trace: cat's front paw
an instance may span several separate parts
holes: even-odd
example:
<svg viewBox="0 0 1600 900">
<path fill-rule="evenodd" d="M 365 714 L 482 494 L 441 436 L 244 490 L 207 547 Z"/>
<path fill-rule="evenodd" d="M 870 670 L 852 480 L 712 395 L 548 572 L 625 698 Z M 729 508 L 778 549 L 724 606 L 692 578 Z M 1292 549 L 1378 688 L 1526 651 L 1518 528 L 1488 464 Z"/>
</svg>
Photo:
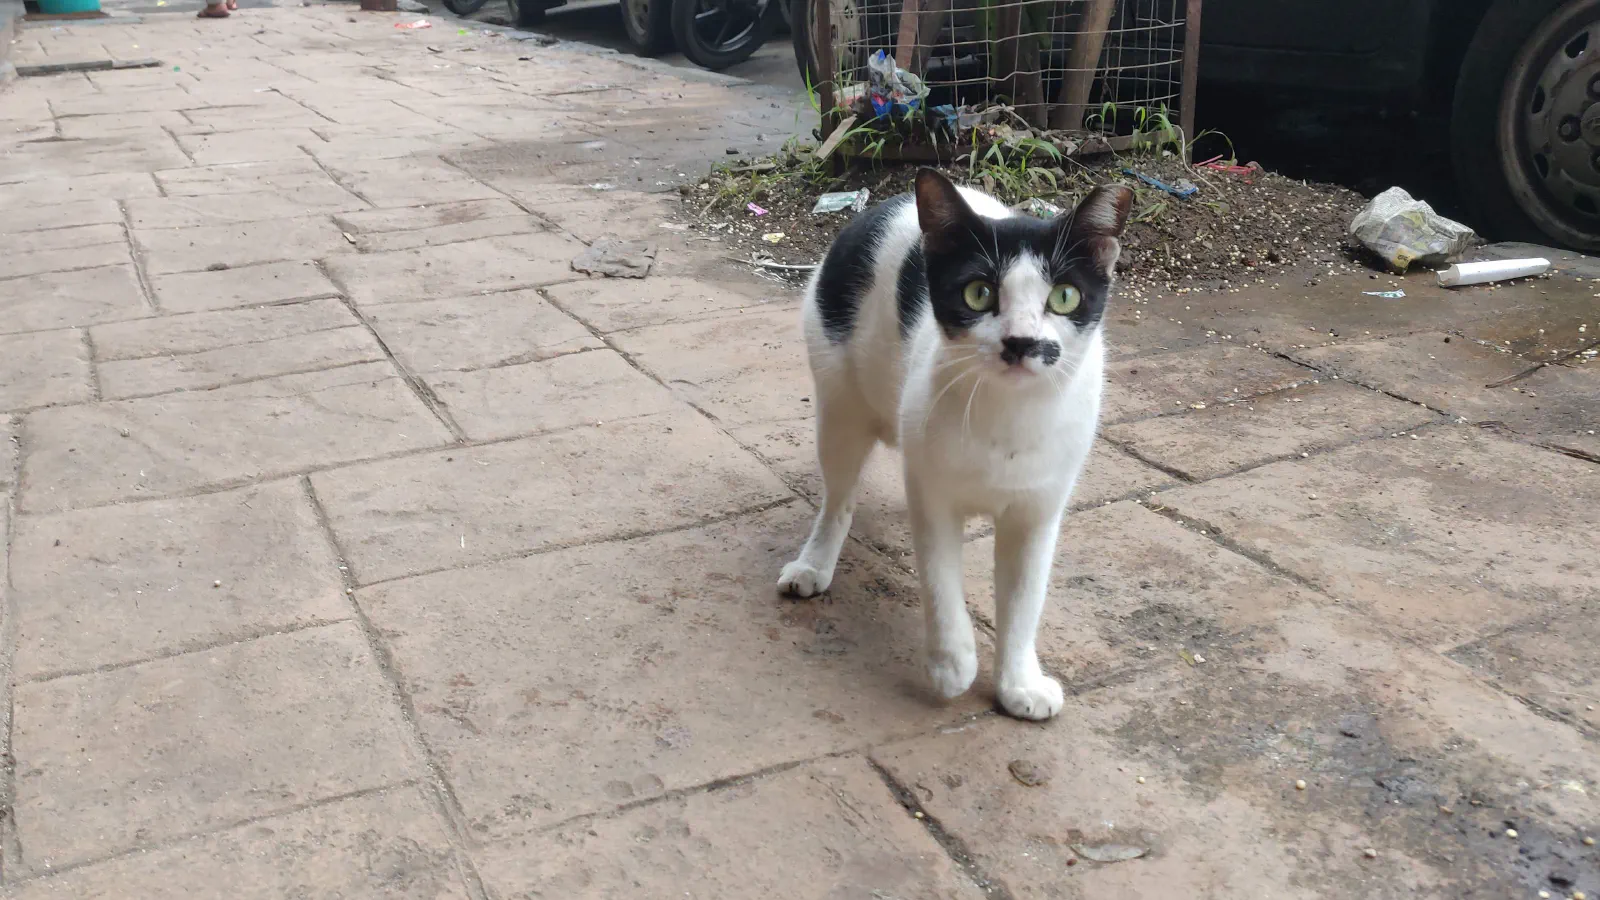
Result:
<svg viewBox="0 0 1600 900">
<path fill-rule="evenodd" d="M 942 699 L 952 699 L 965 693 L 971 686 L 977 674 L 977 650 L 973 647 L 947 651 L 935 651 L 928 653 L 927 670 L 931 688 Z"/>
<path fill-rule="evenodd" d="M 796 560 L 786 565 L 781 572 L 777 587 L 780 593 L 801 598 L 808 598 L 826 591 L 831 582 L 832 572 L 822 572 L 803 560 Z"/>
<path fill-rule="evenodd" d="M 1036 673 L 1024 678 L 1010 679 L 1002 678 L 998 690 L 1000 704 L 1007 713 L 1017 718 L 1033 720 L 1044 720 L 1055 716 L 1062 708 L 1064 701 L 1063 689 L 1056 680 L 1042 673 Z"/>
</svg>

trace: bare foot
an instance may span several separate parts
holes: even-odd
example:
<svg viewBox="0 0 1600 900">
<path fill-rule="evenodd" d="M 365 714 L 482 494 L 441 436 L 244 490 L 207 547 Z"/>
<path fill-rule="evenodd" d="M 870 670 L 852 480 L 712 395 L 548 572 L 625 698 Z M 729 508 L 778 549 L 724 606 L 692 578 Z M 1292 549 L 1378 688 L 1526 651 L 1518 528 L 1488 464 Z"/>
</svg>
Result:
<svg viewBox="0 0 1600 900">
<path fill-rule="evenodd" d="M 228 10 L 225 4 L 221 3 L 209 4 L 201 11 L 197 13 L 197 17 L 202 18 L 225 18 L 229 16 Z"/>
</svg>

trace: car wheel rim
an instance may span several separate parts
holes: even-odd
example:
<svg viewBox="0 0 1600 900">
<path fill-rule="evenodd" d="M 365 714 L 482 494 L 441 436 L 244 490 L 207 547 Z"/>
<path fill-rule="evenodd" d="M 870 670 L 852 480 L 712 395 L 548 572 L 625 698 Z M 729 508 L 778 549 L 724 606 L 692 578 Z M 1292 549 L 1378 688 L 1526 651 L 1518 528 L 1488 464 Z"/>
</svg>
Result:
<svg viewBox="0 0 1600 900">
<path fill-rule="evenodd" d="M 625 0 L 623 8 L 630 27 L 639 35 L 647 35 L 649 31 L 649 21 L 650 0 Z"/>
<path fill-rule="evenodd" d="M 704 48 L 714 53 L 730 51 L 741 46 L 757 28 L 760 18 L 765 12 L 765 3 L 750 2 L 746 0 L 700 0 L 694 14 L 693 32 Z"/>
<path fill-rule="evenodd" d="M 1600 4 L 1575 4 L 1540 27 L 1513 61 L 1502 102 L 1499 134 L 1503 163 L 1518 204 L 1544 232 L 1568 243 L 1588 247 L 1600 246 Z"/>
</svg>

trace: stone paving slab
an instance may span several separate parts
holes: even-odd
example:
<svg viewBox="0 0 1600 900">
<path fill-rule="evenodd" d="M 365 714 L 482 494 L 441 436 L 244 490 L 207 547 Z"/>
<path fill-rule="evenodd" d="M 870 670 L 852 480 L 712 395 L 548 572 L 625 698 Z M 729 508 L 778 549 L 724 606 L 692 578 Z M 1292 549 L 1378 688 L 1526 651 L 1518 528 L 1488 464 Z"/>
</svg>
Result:
<svg viewBox="0 0 1600 900">
<path fill-rule="evenodd" d="M 1210 405 L 1206 409 L 1104 427 L 1104 437 L 1167 469 L 1195 481 L 1207 480 L 1274 460 L 1290 458 L 1360 440 L 1380 437 L 1443 421 L 1442 417 L 1423 407 L 1337 381 L 1321 381 L 1264 395 L 1253 400 Z"/>
<path fill-rule="evenodd" d="M 429 376 L 425 381 L 471 440 L 495 440 L 582 425 L 601 425 L 674 409 L 677 405 L 670 393 L 610 350 L 569 354 L 540 362 Z"/>
<path fill-rule="evenodd" d="M 578 321 L 556 309 L 533 289 L 470 297 L 375 306 L 364 313 L 393 353 L 410 371 L 425 375 L 441 371 L 463 371 L 532 362 L 605 346 Z"/>
<path fill-rule="evenodd" d="M 379 304 L 535 287 L 579 277 L 571 268 L 571 259 L 584 249 L 583 245 L 567 237 L 552 233 L 540 233 L 517 236 L 489 238 L 447 245 L 392 252 L 341 256 L 328 260 L 327 270 L 362 308 Z"/>
<path fill-rule="evenodd" d="M 1165 668 L 1068 702 L 1054 728 L 1070 727 L 1071 738 L 1000 718 L 874 751 L 872 758 L 914 791 L 929 815 L 973 853 L 981 868 L 1016 897 L 1266 896 L 1309 897 L 1515 896 L 1549 886 L 1546 875 L 1572 865 L 1587 872 L 1579 824 L 1592 814 L 1591 800 L 1564 785 L 1593 783 L 1594 753 L 1576 733 L 1461 675 L 1460 670 L 1438 656 L 1380 638 L 1347 615 L 1302 607 L 1289 610 L 1237 657 Z M 1099 865 L 1074 848 L 1110 844 L 1147 849 L 1144 858 Z M 1010 771 L 1013 760 L 1040 785 L 1026 787 Z M 1516 842 L 1501 835 L 1507 826 L 1522 832 Z"/>
<path fill-rule="evenodd" d="M 107 223 L 68 227 L 54 227 L 47 230 L 28 231 L 7 236 L 8 258 L 3 269 L 7 274 L 1 277 L 34 273 L 11 271 L 20 255 L 54 251 L 71 250 L 98 245 L 124 243 L 126 235 L 120 221 Z M 64 255 L 59 257 L 65 264 L 59 268 L 84 268 L 80 257 Z M 45 266 L 37 271 L 55 271 L 57 266 Z M 92 260 L 95 254 L 91 253 L 87 258 Z M 125 258 L 113 262 L 127 262 Z"/>
<path fill-rule="evenodd" d="M 355 364 L 384 362 L 388 357 L 368 329 L 360 325 L 186 354 L 104 362 L 97 366 L 103 398 L 113 400 L 178 391 L 202 390 L 270 377 L 326 370 Z"/>
<path fill-rule="evenodd" d="M 200 135 L 178 135 L 177 142 L 196 164 L 205 165 L 267 161 L 277 159 L 298 159 L 306 156 L 305 144 L 322 144 L 322 139 L 308 128 L 278 127 L 219 132 Z"/>
<path fill-rule="evenodd" d="M 33 204 L 8 209 L 4 222 L 0 222 L 0 233 L 12 234 L 47 229 L 59 229 L 122 222 L 122 215 L 115 201 L 110 199 L 91 199 L 70 202 Z"/>
<path fill-rule="evenodd" d="M 4 506 L 3 497 L 15 488 L 18 454 L 18 443 L 20 431 L 20 420 L 4 414 L 0 414 L 0 506 Z"/>
<path fill-rule="evenodd" d="M 1209 538 L 1129 501 L 1069 515 L 1061 532 L 1037 645 L 1041 661 L 1073 690 L 1095 685 L 1128 670 L 1176 662 L 1184 651 L 1213 661 L 1227 657 L 1243 636 L 1274 621 L 1286 608 L 1309 602 L 1310 592 L 1288 580 L 1270 575 L 1252 561 L 1219 547 Z M 996 621 L 993 590 L 994 538 L 987 537 L 966 547 L 966 578 L 971 606 L 990 621 Z"/>
<path fill-rule="evenodd" d="M 330 182 L 317 182 L 287 194 L 272 190 L 224 194 L 208 194 L 131 200 L 127 202 L 129 224 L 136 229 L 161 229 L 220 225 L 297 217 L 312 213 L 338 213 L 366 208 L 366 204 L 354 195 Z"/>
<path fill-rule="evenodd" d="M 115 113 L 59 118 L 61 136 L 70 139 L 99 138 L 130 133 L 147 132 L 153 128 L 168 129 L 182 129 L 192 124 L 189 118 L 177 111 L 166 110 L 162 111 Z"/>
<path fill-rule="evenodd" d="M 155 173 L 156 180 L 160 182 L 164 196 L 174 197 L 273 192 L 291 196 L 307 190 L 321 191 L 333 188 L 342 189 L 312 158 L 295 159 L 172 169 Z"/>
<path fill-rule="evenodd" d="M 18 560 L 12 576 L 20 613 L 15 674 L 25 680 L 125 663 L 250 635 L 348 618 L 350 614 L 330 546 L 298 481 L 292 480 L 203 496 L 21 518 L 12 541 Z"/>
<path fill-rule="evenodd" d="M 127 245 L 120 241 L 115 243 L 100 242 L 83 246 L 33 250 L 19 249 L 15 252 L 7 252 L 0 260 L 0 279 L 10 279 L 76 269 L 86 269 L 132 263 Z"/>
<path fill-rule="evenodd" d="M 25 181 L 0 184 L 0 204 L 9 208 L 43 204 L 57 204 L 98 199 L 125 199 L 157 195 L 157 186 L 148 172 L 113 172 L 101 174 L 86 174 L 75 176 L 30 177 Z M 181 153 L 177 164 L 182 164 Z"/>
<path fill-rule="evenodd" d="M 1125 359 L 1107 365 L 1107 382 L 1102 409 L 1102 422 L 1111 423 L 1177 412 L 1192 408 L 1282 390 L 1317 378 L 1317 373 L 1262 351 L 1236 345 L 1214 345 L 1191 350 Z"/>
<path fill-rule="evenodd" d="M 688 525 L 704 519 L 745 511 L 792 496 L 779 480 L 696 413 L 679 410 L 666 415 L 565 431 L 518 441 L 444 451 L 358 466 L 311 478 L 331 525 L 358 581 L 368 583 L 554 547 Z"/>
<path fill-rule="evenodd" d="M 18 900 L 118 900 L 129 897 L 181 896 L 195 900 L 276 900 L 287 897 L 378 896 L 400 900 L 465 900 L 470 896 L 461 881 L 449 842 L 416 787 L 401 787 L 292 812 L 263 823 L 251 824 L 73 870 L 59 876 L 24 883 L 10 894 Z"/>
<path fill-rule="evenodd" d="M 287 812 L 303 804 L 410 781 L 424 772 L 397 708 L 358 627 L 346 622 L 109 670 L 16 687 L 13 750 L 18 760 L 15 812 L 18 835 L 27 853 L 23 870 L 36 873 L 272 813 Z"/>
<path fill-rule="evenodd" d="M 125 172 L 140 173 L 188 164 L 188 159 L 169 135 L 157 131 L 153 133 L 129 133 L 107 137 L 33 142 L 12 148 L 7 154 L 6 178 L 16 180 L 61 177 L 100 177 L 107 173 Z"/>
<path fill-rule="evenodd" d="M 0 336 L 0 412 L 90 400 L 93 394 L 88 350 L 80 330 L 68 330 Z"/>
<path fill-rule="evenodd" d="M 797 323 L 800 317 L 799 305 L 789 289 L 769 283 L 724 284 L 677 277 L 652 277 L 641 282 L 606 279 L 590 279 L 552 286 L 546 290 L 553 300 L 603 333 L 717 315 L 738 310 L 755 310 L 769 306 L 788 309 Z"/>
<path fill-rule="evenodd" d="M 363 253 L 382 252 L 453 244 L 476 239 L 547 231 L 545 224 L 532 216 L 518 215 L 479 219 L 475 221 L 410 230 L 361 235 L 355 239 L 355 246 Z"/>
<path fill-rule="evenodd" d="M 509 200 L 499 197 L 486 199 L 466 200 L 405 207 L 364 210 L 336 216 L 335 220 L 342 229 L 358 235 L 371 235 L 418 230 L 470 223 L 490 219 L 525 215 L 525 211 Z"/>
<path fill-rule="evenodd" d="M 807 364 L 799 317 L 787 309 L 735 313 L 711 319 L 643 328 L 616 335 L 613 340 L 619 348 L 668 385 L 680 397 L 715 416 L 723 425 L 734 426 L 791 418 L 810 412 L 811 406 L 801 398 L 808 398 L 813 388 Z"/>
<path fill-rule="evenodd" d="M 358 601 L 389 639 L 402 680 L 412 693 L 424 739 L 447 774 L 476 839 L 495 840 L 745 772 L 869 744 L 984 708 L 972 697 L 945 711 L 931 706 L 919 679 L 920 620 L 911 580 L 858 550 L 847 550 L 834 591 L 838 600 L 776 601 L 776 573 L 808 528 L 809 509 L 792 506 L 762 514 L 622 543 L 591 545 L 488 566 L 434 574 L 358 591 Z M 591 640 L 604 633 L 610 648 L 600 653 Z"/>
<path fill-rule="evenodd" d="M 985 896 L 944 853 L 924 828 L 896 803 L 874 771 L 856 756 L 809 765 L 759 781 L 668 801 L 600 822 L 576 824 L 546 837 L 497 845 L 478 853 L 487 885 L 508 897 L 539 891 L 563 895 L 827 898 L 856 897 L 976 898 Z"/>
<path fill-rule="evenodd" d="M 359 323 L 345 305 L 336 299 L 329 298 L 269 306 L 172 316 L 97 326 L 90 330 L 98 361 L 129 360 L 168 355 L 194 354 L 225 347 L 245 345 L 348 327 Z"/>
<path fill-rule="evenodd" d="M 42 330 L 137 318 L 151 313 L 132 265 L 113 266 L 43 274 L 3 282 L 4 292 L 0 299 L 0 333 Z"/>
<path fill-rule="evenodd" d="M 281 262 L 211 271 L 181 273 L 151 278 L 155 298 L 163 310 L 171 312 L 194 312 L 333 297 L 341 292 L 313 262 Z"/>
<path fill-rule="evenodd" d="M 1462 338 L 1436 332 L 1299 352 L 1308 362 L 1365 384 L 1392 392 L 1472 422 L 1496 422 L 1526 435 L 1550 435 L 1564 443 L 1600 453 L 1600 439 L 1586 433 L 1600 427 L 1600 380 L 1592 369 L 1549 366 L 1523 379 L 1496 388 L 1487 387 L 1529 370 L 1530 360 Z"/>
<path fill-rule="evenodd" d="M 1531 453 L 1523 446 L 1461 426 L 1439 426 L 1418 436 L 1367 442 L 1305 460 L 1277 463 L 1230 478 L 1160 493 L 1152 501 L 1219 532 L 1227 540 L 1296 574 L 1326 593 L 1429 646 L 1448 648 L 1534 617 L 1577 608 L 1600 600 L 1592 569 L 1594 529 L 1600 522 L 1600 485 L 1588 463 L 1547 452 Z"/>
<path fill-rule="evenodd" d="M 153 275 L 206 270 L 221 266 L 232 267 L 351 253 L 355 250 L 328 217 L 307 217 L 162 229 L 133 229 L 132 234 L 143 253 L 148 271 Z"/>
<path fill-rule="evenodd" d="M 1600 646 L 1600 627 L 1590 609 L 1574 615 L 1535 621 L 1457 648 L 1449 653 L 1450 658 L 1470 668 L 1478 677 L 1543 712 L 1579 727 L 1591 738 L 1600 733 L 1600 683 L 1591 660 L 1593 647 Z"/>
<path fill-rule="evenodd" d="M 439 159 L 382 159 L 344 162 L 329 166 L 329 170 L 344 185 L 378 207 L 397 207 L 501 197 L 498 192 Z"/>
<path fill-rule="evenodd" d="M 164 496 L 448 443 L 451 435 L 428 411 L 389 364 L 371 363 L 314 373 L 280 377 L 204 391 L 42 410 L 29 419 L 29 452 L 23 467 L 21 502 L 24 510 L 41 512 Z"/>
</svg>

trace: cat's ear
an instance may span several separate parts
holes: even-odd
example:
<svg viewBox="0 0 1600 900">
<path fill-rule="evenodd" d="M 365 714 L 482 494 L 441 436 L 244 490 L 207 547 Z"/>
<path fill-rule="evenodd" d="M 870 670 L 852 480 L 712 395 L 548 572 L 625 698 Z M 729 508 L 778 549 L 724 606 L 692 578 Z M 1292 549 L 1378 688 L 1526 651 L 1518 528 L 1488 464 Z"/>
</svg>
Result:
<svg viewBox="0 0 1600 900">
<path fill-rule="evenodd" d="M 929 168 L 921 168 L 917 174 L 915 184 L 916 208 L 926 251 L 933 253 L 948 252 L 958 246 L 964 232 L 970 231 L 975 215 L 968 206 L 955 185 L 941 173 Z"/>
<path fill-rule="evenodd" d="M 1123 185 L 1107 184 L 1095 188 L 1078 206 L 1070 218 L 1065 223 L 1069 245 L 1079 248 L 1079 252 L 1091 259 L 1096 270 L 1109 280 L 1112 276 L 1120 253 L 1119 238 L 1127 223 L 1134 197 L 1133 191 Z"/>
</svg>

